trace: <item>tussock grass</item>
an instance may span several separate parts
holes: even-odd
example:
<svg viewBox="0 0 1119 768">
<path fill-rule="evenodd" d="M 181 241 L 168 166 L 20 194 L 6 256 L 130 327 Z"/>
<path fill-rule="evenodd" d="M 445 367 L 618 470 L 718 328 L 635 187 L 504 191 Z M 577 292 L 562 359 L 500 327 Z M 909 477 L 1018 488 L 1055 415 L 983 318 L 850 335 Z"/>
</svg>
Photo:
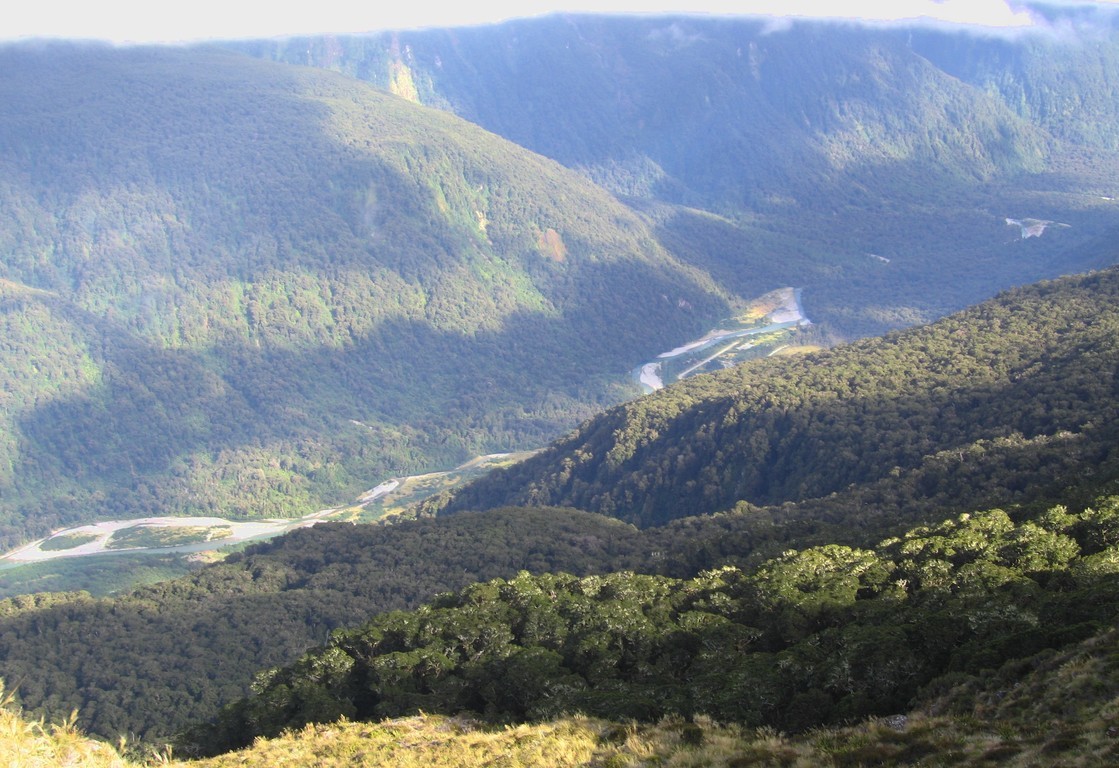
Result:
<svg viewBox="0 0 1119 768">
<path fill-rule="evenodd" d="M 667 719 L 655 724 L 621 723 L 572 715 L 544 723 L 497 726 L 471 718 L 424 714 L 374 723 L 346 721 L 310 725 L 273 739 L 259 739 L 246 750 L 200 760 L 173 759 L 170 753 L 120 741 L 119 748 L 87 738 L 75 727 L 76 713 L 59 725 L 26 719 L 0 683 L 0 768 L 138 768 L 143 765 L 182 768 L 483 768 L 853 768 L 884 766 L 1031 768 L 1074 765 L 1088 768 L 1119 765 L 1119 697 L 1112 697 L 1090 714 L 1074 721 L 1025 723 L 1011 720 L 989 720 L 971 715 L 930 715 L 920 713 L 866 721 L 849 727 L 818 729 L 794 737 L 766 728 L 757 729 L 720 724 L 703 717 Z M 1054 662 L 1063 684 L 1074 669 L 1097 672 L 1078 658 L 1071 665 Z"/>
<path fill-rule="evenodd" d="M 528 768 L 532 766 L 554 766 L 560 768 L 590 764 L 600 743 L 599 730 L 591 721 L 573 718 L 543 724 L 493 727 L 468 719 L 440 716 L 419 715 L 376 724 L 341 721 L 335 723 L 310 725 L 274 739 L 258 739 L 252 747 L 242 751 L 190 763 L 197 768 L 225 768 L 235 766 L 392 766 L 396 768 L 450 768 L 454 766 L 500 766 L 504 768 Z"/>
<path fill-rule="evenodd" d="M 46 724 L 42 720 L 32 721 L 24 718 L 14 703 L 14 693 L 5 690 L 0 681 L 0 765 L 4 768 L 59 768 L 63 766 L 79 766 L 83 768 L 128 768 L 132 763 L 126 762 L 112 746 L 89 739 L 75 727 L 76 712 L 60 724 Z"/>
</svg>

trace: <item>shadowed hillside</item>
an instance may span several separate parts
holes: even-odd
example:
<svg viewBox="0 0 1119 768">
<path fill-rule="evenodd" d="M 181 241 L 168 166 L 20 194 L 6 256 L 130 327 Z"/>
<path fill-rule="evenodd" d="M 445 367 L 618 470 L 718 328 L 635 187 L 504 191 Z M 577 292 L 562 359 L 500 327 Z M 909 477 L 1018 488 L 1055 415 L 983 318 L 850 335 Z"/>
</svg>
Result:
<svg viewBox="0 0 1119 768">
<path fill-rule="evenodd" d="M 853 493 L 873 505 L 875 497 L 914 501 L 928 496 L 969 501 L 1024 491 L 1052 493 L 1078 483 L 1075 462 L 1106 463 L 1114 473 L 1119 351 L 1115 343 L 1119 271 L 1113 270 L 1019 289 L 932 325 L 797 358 L 770 358 L 683 382 L 602 414 L 534 457 L 463 487 L 442 510 L 448 512 L 518 504 L 564 505 L 615 516 L 640 525 L 658 525 L 675 518 L 729 510 L 737 504 L 778 505 Z"/>
<path fill-rule="evenodd" d="M 405 31 L 362 37 L 257 41 L 239 47 L 263 57 L 333 69 L 455 113 L 579 171 L 623 197 L 657 226 L 662 243 L 682 259 L 702 266 L 740 295 L 753 296 L 788 284 L 804 288 L 810 318 L 846 339 L 933 320 L 1013 285 L 1105 265 L 1084 258 L 1080 245 L 1116 223 L 1114 196 L 1118 52 L 1114 30 L 1103 23 L 1001 39 L 950 29 L 875 27 L 806 21 L 777 26 L 765 20 L 575 16 L 550 17 L 468 29 Z M 1004 222 L 1024 215 L 1071 225 L 1025 243 Z"/>
<path fill-rule="evenodd" d="M 800 359 L 771 358 L 717 374 L 695 377 L 602 415 L 536 457 L 467 485 L 450 508 L 482 509 L 501 503 L 536 504 L 536 509 L 495 509 L 380 526 L 320 525 L 261 544 L 190 577 L 101 601 L 78 595 L 28 596 L 0 602 L 0 677 L 20 680 L 24 705 L 37 714 L 59 717 L 80 706 L 90 730 L 107 737 L 125 731 L 162 738 L 246 692 L 256 669 L 286 663 L 333 630 L 391 610 L 417 607 L 441 592 L 519 573 L 603 574 L 624 571 L 656 575 L 656 584 L 680 584 L 705 570 L 731 567 L 746 574 L 790 560 L 789 550 L 874 551 L 914 584 L 936 578 L 937 563 L 910 564 L 889 538 L 966 537 L 970 528 L 953 533 L 957 516 L 1002 507 L 986 556 L 999 567 L 1020 556 L 1015 543 L 1057 505 L 1067 505 L 1076 520 L 1054 513 L 1043 520 L 1048 532 L 1077 538 L 1079 557 L 1090 558 L 1113 545 L 1114 503 L 1119 464 L 1115 449 L 1117 270 L 1022 288 L 930 326 Z M 586 506 L 651 527 L 644 530 L 586 512 L 539 506 L 546 500 Z M 1035 579 L 1066 610 L 1063 572 Z M 655 717 L 657 695 L 633 699 L 634 716 Z M 1084 577 L 1106 579 L 1107 563 L 1098 558 L 1085 565 Z M 425 687 L 392 699 L 424 707 Z M 434 698 L 486 709 L 448 689 Z M 1105 610 L 1112 598 L 1101 592 L 1083 610 Z M 291 711 L 320 711 L 313 695 Z M 605 714 L 613 698 L 589 698 Z M 323 717 L 349 712 L 326 702 Z M 1067 623 L 1098 622 L 1096 613 Z M 1048 552 L 1049 537 L 1031 543 Z M 905 703 L 895 687 L 891 707 Z M 939 534 L 918 527 L 945 525 Z M 995 589 L 998 601 L 1015 597 Z"/>
</svg>

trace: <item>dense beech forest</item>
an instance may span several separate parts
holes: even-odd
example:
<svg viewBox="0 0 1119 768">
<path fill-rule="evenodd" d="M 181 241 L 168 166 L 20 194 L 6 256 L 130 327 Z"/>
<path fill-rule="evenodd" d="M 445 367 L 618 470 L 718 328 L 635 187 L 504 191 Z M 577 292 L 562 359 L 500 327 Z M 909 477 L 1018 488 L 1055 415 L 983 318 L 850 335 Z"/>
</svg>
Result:
<svg viewBox="0 0 1119 768">
<path fill-rule="evenodd" d="M 530 748 L 602 765 L 912 765 L 933 756 L 958 765 L 1113 765 L 1119 760 L 1116 631 L 1119 608 L 1119 266 L 1119 15 L 1030 5 L 1062 33 L 991 37 L 948 30 L 691 18 L 556 16 L 485 27 L 162 48 L 33 43 L 0 46 L 0 550 L 76 522 L 164 514 L 291 517 L 349 501 L 384 478 L 456 465 L 474 454 L 550 445 L 531 457 L 376 524 L 324 523 L 242 549 L 187 576 L 100 598 L 77 590 L 0 599 L 0 754 L 14 733 L 77 744 L 73 723 L 145 764 L 256 746 L 206 765 L 335 762 L 306 756 L 333 744 L 351 762 L 378 742 L 426 762 L 429 748 L 489 739 L 503 760 Z M 637 398 L 627 371 L 733 317 L 748 299 L 785 286 L 798 289 L 818 352 L 761 358 Z"/>
<path fill-rule="evenodd" d="M 1006 493 L 1072 484 L 1076 474 L 1061 457 L 1073 452 L 1095 463 L 1114 465 L 1119 382 L 1116 378 L 1119 271 L 1114 270 L 1022 288 L 932 325 L 797 358 L 773 358 L 687 381 L 609 411 L 525 462 L 494 473 L 460 490 L 441 510 L 445 512 L 518 504 L 563 505 L 598 512 L 649 527 L 682 516 L 730 510 L 739 502 L 759 506 L 821 498 L 857 486 L 908 478 L 910 498 L 926 497 L 955 482 L 968 490 L 959 498 L 986 496 L 993 480 Z M 1002 463 L 1000 475 L 982 478 Z"/>
<path fill-rule="evenodd" d="M 955 536 L 961 514 L 997 522 L 985 559 L 1016 574 L 1026 568 L 1013 555 L 1015 537 L 1040 536 L 1038 546 L 1056 546 L 1062 569 L 1110 548 L 1107 528 L 1119 466 L 1115 451 L 1114 343 L 1119 269 L 1017 290 L 931 326 L 830 351 L 839 364 L 806 367 L 801 371 L 842 371 L 829 397 L 822 382 L 812 394 L 797 387 L 788 361 L 773 358 L 681 384 L 601 417 L 542 456 L 547 467 L 601 423 L 613 423 L 640 404 L 676 403 L 680 420 L 697 409 L 722 422 L 726 403 L 765 393 L 738 417 L 755 421 L 763 443 L 794 445 L 800 410 L 818 400 L 839 405 L 832 432 L 860 436 L 859 424 L 878 424 L 899 454 L 880 457 L 884 470 L 828 491 L 829 462 L 774 462 L 769 475 L 782 486 L 826 489 L 821 495 L 781 498 L 770 505 L 735 499 L 717 515 L 697 493 L 688 501 L 675 497 L 671 460 L 648 495 L 665 494 L 676 519 L 645 529 L 571 508 L 504 509 L 371 526 L 324 524 L 262 544 L 193 576 L 105 600 L 76 595 L 18 597 L 0 603 L 0 678 L 22 681 L 20 698 L 29 711 L 63 716 L 77 706 L 88 730 L 106 736 L 128 731 L 151 738 L 162 738 L 216 714 L 218 707 L 246 693 L 256 670 L 290 661 L 332 631 L 386 611 L 415 608 L 443 592 L 496 578 L 515 579 L 518 573 L 588 575 L 630 572 L 668 594 L 706 571 L 730 567 L 744 579 L 787 562 L 786 551 L 864 553 L 889 574 L 904 566 L 893 539 Z M 990 431 L 977 436 L 959 428 L 936 430 L 923 415 L 942 408 L 945 392 L 986 386 L 981 373 L 1002 360 L 987 377 L 1005 376 L 1034 385 L 998 387 L 1002 398 L 986 419 L 969 418 Z M 680 428 L 668 449 L 687 456 L 693 440 L 706 444 L 706 428 Z M 863 372 L 858 386 L 868 394 L 854 417 L 844 416 L 851 372 Z M 1064 395 L 1046 409 L 1036 393 L 1052 398 L 1053 381 L 1062 381 Z M 1057 589 L 1066 576 L 1038 576 L 1037 590 Z M 786 701 L 758 722 L 783 723 Z M 1051 431 L 1021 432 L 1025 414 Z M 1086 633 L 1102 619 L 1094 614 L 1077 619 Z M 651 460 L 656 440 L 633 450 Z M 688 463 L 678 463 L 682 483 L 689 479 Z M 837 699 L 820 712 L 844 712 Z M 918 459 L 905 458 L 910 445 L 921 448 Z M 1038 643 L 1058 643 L 1047 628 Z M 613 471 L 604 452 L 601 472 Z M 946 559 L 953 569 L 969 563 Z"/>
<path fill-rule="evenodd" d="M 129 740 L 114 746 L 82 737 L 71 721 L 47 724 L 25 718 L 11 702 L 0 702 L 0 752 L 29 763 L 81 765 L 85 768 L 127 768 L 157 764 L 182 768 L 271 768 L 279 763 L 345 768 L 360 760 L 363 765 L 403 768 L 500 764 L 568 768 L 591 765 L 670 765 L 679 768 L 760 765 L 834 767 L 863 765 L 926 766 L 932 761 L 968 768 L 1072 765 L 1103 768 L 1114 764 L 1119 752 L 1114 740 L 1114 693 L 1119 676 L 1115 655 L 1119 634 L 1113 629 L 1056 650 L 1048 650 L 1005 665 L 993 675 L 969 676 L 941 693 L 933 685 L 916 708 L 886 717 L 874 717 L 839 726 L 782 733 L 770 727 L 756 728 L 699 715 L 642 722 L 569 715 L 515 724 L 497 723 L 463 713 L 450 716 L 426 713 L 374 722 L 343 719 L 288 731 L 275 738 L 257 740 L 250 748 L 205 759 L 185 759 L 167 748 L 150 749 Z"/>
<path fill-rule="evenodd" d="M 256 547 L 190 577 L 155 585 L 118 598 L 93 599 L 80 593 L 23 596 L 0 601 L 0 678 L 19 682 L 19 698 L 26 707 L 58 718 L 79 707 L 83 728 L 106 737 L 127 732 L 148 738 L 166 738 L 195 721 L 211 716 L 221 705 L 243 694 L 255 670 L 288 661 L 341 625 L 351 625 L 381 611 L 416 607 L 437 593 L 529 569 L 535 572 L 596 573 L 615 566 L 637 568 L 644 562 L 636 530 L 616 522 L 575 511 L 506 511 L 481 519 L 412 523 L 389 526 L 320 525 Z"/>
<path fill-rule="evenodd" d="M 1119 500 L 1110 498 L 1076 515 L 1059 506 L 1018 525 L 1002 510 L 973 513 L 887 539 L 870 551 L 835 545 L 788 551 L 749 573 L 726 567 L 683 581 L 619 572 L 604 576 L 528 575 L 476 585 L 440 598 L 416 612 L 387 612 L 360 629 L 334 633 L 325 647 L 256 679 L 253 696 L 226 709 L 214 727 L 193 733 L 194 748 L 227 749 L 247 745 L 256 735 L 277 736 L 285 729 L 340 718 L 377 719 L 422 711 L 454 714 L 466 710 L 511 722 L 580 712 L 595 716 L 650 721 L 672 714 L 798 731 L 828 723 L 905 712 L 923 687 L 944 687 L 1017 659 L 1088 638 L 1112 626 L 1119 604 Z"/>
</svg>

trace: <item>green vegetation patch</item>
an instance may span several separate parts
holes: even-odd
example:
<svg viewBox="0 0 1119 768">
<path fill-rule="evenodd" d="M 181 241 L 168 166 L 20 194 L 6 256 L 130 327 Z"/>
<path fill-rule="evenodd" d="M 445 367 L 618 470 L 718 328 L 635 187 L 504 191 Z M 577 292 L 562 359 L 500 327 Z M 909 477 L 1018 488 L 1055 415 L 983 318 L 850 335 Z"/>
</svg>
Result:
<svg viewBox="0 0 1119 768">
<path fill-rule="evenodd" d="M 397 487 L 371 501 L 365 502 L 344 511 L 337 518 L 350 522 L 373 522 L 395 515 L 409 514 L 414 506 L 426 500 L 439 497 L 495 469 L 509 467 L 537 453 L 539 451 L 519 451 L 521 452 L 494 454 L 476 457 L 450 471 L 428 473 L 399 479 Z"/>
<path fill-rule="evenodd" d="M 288 729 L 341 718 L 371 720 L 427 712 L 452 714 L 471 711 L 514 722 L 545 719 L 576 711 L 597 717 L 654 722 L 665 717 L 703 714 L 717 721 L 797 733 L 827 725 L 906 711 L 923 687 L 946 673 L 980 676 L 1003 665 L 1091 637 L 1113 621 L 1119 597 L 1113 574 L 1092 566 L 1101 554 L 1114 555 L 1109 533 L 1119 529 L 1119 496 L 1076 515 L 1059 506 L 1018 524 L 1001 509 L 967 514 L 888 539 L 872 550 L 831 544 L 786 552 L 750 572 L 727 566 L 686 580 L 624 572 L 583 577 L 550 574 L 473 584 L 458 593 L 445 593 L 417 611 L 382 613 L 361 628 L 331 633 L 328 643 L 288 666 L 267 671 L 254 684 L 254 695 L 226 708 L 214 724 L 200 726 L 186 742 L 201 749 L 244 747 L 255 736 L 273 737 Z M 921 744 L 878 742 L 866 748 L 856 739 L 837 746 L 853 765 L 877 764 L 923 751 Z M 1072 709 L 1062 705 L 1049 720 L 1073 722 Z M 1112 700 L 1114 688 L 1102 686 L 1099 701 Z"/>
<path fill-rule="evenodd" d="M 77 557 L 62 557 L 4 568 L 0 586 L 0 600 L 35 593 L 52 593 L 85 591 L 96 597 L 122 593 L 140 586 L 185 576 L 200 566 L 180 555 L 113 552 L 108 554 Z"/>
<path fill-rule="evenodd" d="M 522 504 L 566 506 L 609 515 L 643 527 L 659 525 L 676 518 L 725 511 L 742 502 L 760 506 L 803 502 L 905 475 L 907 483 L 895 485 L 901 502 L 889 514 L 913 510 L 913 501 L 951 493 L 959 510 L 986 494 L 993 504 L 1075 484 L 1079 472 L 1067 463 L 1073 455 L 1107 457 L 1117 435 L 1115 359 L 1119 358 L 1119 272 L 1114 269 L 1008 291 L 1001 297 L 925 327 L 808 355 L 778 356 L 687 380 L 598 415 L 547 451 L 461 488 L 436 512 L 447 513 Z M 887 507 L 871 495 L 865 509 Z"/>
<path fill-rule="evenodd" d="M 76 548 L 85 544 L 95 541 L 100 537 L 96 534 L 84 533 L 59 534 L 46 540 L 40 545 L 40 549 L 44 551 L 62 551 Z"/>
<path fill-rule="evenodd" d="M 138 525 L 114 533 L 107 546 L 111 549 L 170 547 L 221 540 L 232 536 L 232 528 L 228 526 L 160 526 Z"/>
<path fill-rule="evenodd" d="M 144 53 L 58 47 L 6 51 L 5 67 L 30 74 L 4 82 L 37 86 L 6 93 L 0 133 L 28 130 L 28 157 L 44 158 L 32 173 L 20 153 L 0 152 L 9 184 L 0 193 L 0 233 L 4 233 L 0 317 L 0 421 L 10 425 L 0 444 L 0 541 L 9 546 L 91 520 L 193 515 L 236 519 L 291 518 L 356 496 L 372 478 L 400 476 L 454 465 L 477 453 L 539 445 L 634 392 L 617 373 L 675 339 L 698 333 L 707 318 L 726 315 L 730 298 L 705 273 L 670 257 L 643 221 L 590 181 L 465 122 L 334 75 L 271 65 L 216 51 L 154 50 Z M 567 252 L 562 264 L 535 252 L 539 232 L 552 228 Z M 99 223 L 76 239 L 63 235 L 74 215 Z M 66 129 L 54 124 L 55 104 L 79 105 Z M 50 252 L 50 271 L 35 266 Z"/>
</svg>

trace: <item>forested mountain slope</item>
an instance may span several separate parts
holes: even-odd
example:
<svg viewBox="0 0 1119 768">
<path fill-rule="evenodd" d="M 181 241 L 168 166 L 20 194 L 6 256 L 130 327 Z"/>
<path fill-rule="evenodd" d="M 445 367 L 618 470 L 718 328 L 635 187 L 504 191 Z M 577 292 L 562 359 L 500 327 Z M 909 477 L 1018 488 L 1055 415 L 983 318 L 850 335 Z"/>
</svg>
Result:
<svg viewBox="0 0 1119 768">
<path fill-rule="evenodd" d="M 126 730 L 152 737 L 165 736 L 245 693 L 255 670 L 290 661 L 337 626 L 356 625 L 371 615 L 421 604 L 443 591 L 524 571 L 599 574 L 622 571 L 659 575 L 665 584 L 694 578 L 701 570 L 730 566 L 748 574 L 793 548 L 831 547 L 864 551 L 911 530 L 996 506 L 1009 510 L 1014 531 L 1058 503 L 1087 518 L 1046 523 L 1051 534 L 1075 529 L 1081 557 L 1113 544 L 1092 539 L 1090 508 L 1102 513 L 1097 498 L 1115 495 L 1119 468 L 1115 422 L 1119 269 L 1017 290 L 932 326 L 836 349 L 815 359 L 767 361 L 684 382 L 601 416 L 532 461 L 471 486 L 455 503 L 470 507 L 507 495 L 526 503 L 549 494 L 644 523 L 680 518 L 645 530 L 572 509 L 502 509 L 380 526 L 322 525 L 277 539 L 194 576 L 113 599 L 23 597 L 0 603 L 0 678 L 19 681 L 25 707 L 58 718 L 78 706 L 86 728 L 107 738 Z M 695 479 L 708 471 L 727 478 L 726 498 L 704 494 Z M 764 476 L 770 505 L 740 492 Z M 990 557 L 1013 544 L 1003 521 Z M 901 567 L 892 548 L 882 554 Z M 627 493 L 643 500 L 627 508 Z"/>
<path fill-rule="evenodd" d="M 155 513 L 285 515 L 351 499 L 378 477 L 457 462 L 481 452 L 537 445 L 624 394 L 624 371 L 725 312 L 727 296 L 708 277 L 670 257 L 636 215 L 578 175 L 455 118 L 322 70 L 296 69 L 215 50 L 127 49 L 27 44 L 0 49 L 0 547 L 74 521 Z"/>
<path fill-rule="evenodd" d="M 936 32 L 804 24 L 774 30 L 758 22 L 699 19 L 556 17 L 489 27 L 241 45 L 261 56 L 335 68 L 461 115 L 557 159 L 626 197 L 629 209 L 578 176 L 436 110 L 421 109 L 343 77 L 206 50 L 76 48 L 59 45 L 5 46 L 0 129 L 0 315 L 4 379 L 0 404 L 0 547 L 78 520 L 152 513 L 287 515 L 351 498 L 379 478 L 454 463 L 479 452 L 534 446 L 629 394 L 617 373 L 708 328 L 735 300 L 787 285 L 803 287 L 807 312 L 825 338 L 847 338 L 932 319 L 1012 284 L 1112 263 L 1116 161 L 1108 111 L 1114 107 L 1115 37 L 1106 26 L 1094 38 L 993 40 Z M 1006 220 L 1050 222 L 1027 240 Z"/>
<path fill-rule="evenodd" d="M 822 727 L 795 734 L 713 721 L 705 717 L 671 718 L 652 724 L 571 716 L 519 725 L 497 725 L 478 718 L 424 714 L 374 723 L 341 721 L 309 726 L 274 739 L 261 739 L 245 750 L 201 760 L 173 759 L 166 750 L 147 748 L 133 741 L 123 745 L 124 760 L 107 744 L 82 738 L 69 721 L 54 726 L 22 719 L 10 704 L 0 710 L 0 749 L 25 761 L 92 766 L 150 765 L 154 756 L 168 766 L 208 768 L 272 766 L 281 761 L 329 768 L 351 766 L 358 753 L 366 766 L 473 766 L 496 760 L 526 768 L 655 762 L 685 768 L 730 765 L 848 766 L 874 763 L 918 767 L 939 756 L 958 766 L 1112 766 L 1119 756 L 1114 737 L 1116 720 L 1117 634 L 1112 629 L 1056 652 L 1042 652 L 1024 661 L 1007 664 L 996 673 L 950 687 L 947 696 L 930 690 L 916 709 L 833 728 Z"/>
<path fill-rule="evenodd" d="M 622 196 L 654 224 L 663 244 L 745 296 L 787 285 L 804 287 L 810 317 L 846 339 L 927 321 L 985 299 L 1003 288 L 1098 266 L 1079 245 L 1115 223 L 1115 198 L 1119 40 L 1110 18 L 1054 20 L 1052 28 L 1009 38 L 957 29 L 689 17 L 616 17 L 563 15 L 467 29 L 402 31 L 359 37 L 254 41 L 238 46 L 264 58 L 328 67 L 455 113 L 580 171 Z M 1025 217 L 1069 225 L 1024 242 L 1005 220 Z"/>
<path fill-rule="evenodd" d="M 567 712 L 651 722 L 664 717 L 705 715 L 717 721 L 800 732 L 823 724 L 905 712 L 926 685 L 943 690 L 971 676 L 982 689 L 983 676 L 1011 661 L 1075 644 L 1113 626 L 1119 603 L 1119 507 L 1114 496 L 1078 513 L 1059 506 L 1017 523 L 1002 510 L 980 511 L 912 530 L 865 550 L 832 544 L 787 552 L 749 572 L 724 567 L 685 581 L 626 573 L 580 578 L 563 575 L 498 580 L 444 596 L 418 611 L 383 614 L 361 628 L 333 634 L 328 644 L 285 668 L 271 671 L 258 680 L 253 696 L 225 710 L 216 724 L 196 730 L 194 745 L 205 750 L 242 747 L 255 735 L 276 736 L 286 729 L 343 718 L 370 720 L 418 712 L 472 712 L 512 722 L 554 717 Z M 1085 707 L 1108 703 L 1114 691 L 1083 697 Z M 1007 713 L 1030 701 L 1019 695 Z"/>
<path fill-rule="evenodd" d="M 606 412 L 534 457 L 463 487 L 441 511 L 450 512 L 516 504 L 574 506 L 647 526 L 677 518 L 727 510 L 738 504 L 775 505 L 859 492 L 868 503 L 887 497 L 915 499 L 953 489 L 957 502 L 989 496 L 1006 498 L 1031 486 L 1032 492 L 1061 490 L 1077 482 L 1076 462 L 1115 469 L 1115 447 L 1119 429 L 1119 270 L 1111 270 L 1018 289 L 931 325 L 796 358 L 774 357 L 687 381 Z"/>
<path fill-rule="evenodd" d="M 152 586 L 116 598 L 92 599 L 82 594 L 29 595 L 0 601 L 0 678 L 18 683 L 19 700 L 31 712 L 56 720 L 79 708 L 83 729 L 110 740 L 127 733 L 150 739 L 165 739 L 193 722 L 213 717 L 221 706 L 246 694 L 256 671 L 296 659 L 307 647 L 324 641 L 332 629 L 359 624 L 372 614 L 420 606 L 440 592 L 528 570 L 535 572 L 599 573 L 616 568 L 641 568 L 647 559 L 646 544 L 635 529 L 607 519 L 570 510 L 510 510 L 479 517 L 384 526 L 325 524 L 262 544 L 193 576 Z"/>
</svg>

